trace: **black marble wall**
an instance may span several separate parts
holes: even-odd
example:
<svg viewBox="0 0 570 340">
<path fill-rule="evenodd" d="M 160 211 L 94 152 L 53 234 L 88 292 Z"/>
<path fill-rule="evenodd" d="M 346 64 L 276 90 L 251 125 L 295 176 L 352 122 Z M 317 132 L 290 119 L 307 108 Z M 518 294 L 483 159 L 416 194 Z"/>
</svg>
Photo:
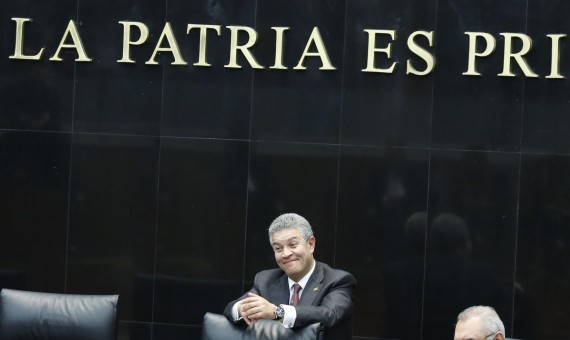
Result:
<svg viewBox="0 0 570 340">
<path fill-rule="evenodd" d="M 305 216 L 313 225 L 317 240 L 316 259 L 352 272 L 360 282 L 355 294 L 355 338 L 390 339 L 451 339 L 456 315 L 465 307 L 481 303 L 496 307 L 511 337 L 523 339 L 570 339 L 570 228 L 570 80 L 544 78 L 550 73 L 551 41 L 546 34 L 570 34 L 569 3 L 564 1 L 358 0 L 195 0 L 47 1 L 0 1 L 0 287 L 64 293 L 121 294 L 120 339 L 199 339 L 204 312 L 221 312 L 225 304 L 248 288 L 256 271 L 275 266 L 265 231 L 279 213 L 294 211 Z M 529 79 L 515 66 L 516 77 L 502 77 L 504 41 L 501 32 L 524 33 L 533 38 L 533 49 L 525 59 L 539 77 Z M 253 70 L 241 56 L 242 69 L 228 69 L 231 24 L 252 27 L 260 35 L 252 52 L 265 70 Z M 390 61 L 378 53 L 378 68 L 398 62 L 393 74 L 365 73 L 367 36 L 362 29 L 397 30 Z M 405 74 L 406 59 L 422 65 L 406 46 L 408 35 L 418 30 L 435 32 L 434 47 L 426 47 L 437 59 L 435 71 L 424 77 Z M 466 77 L 469 31 L 490 33 L 498 41 L 495 53 L 478 61 L 479 77 Z M 134 64 L 116 63 L 122 56 L 122 27 L 118 21 L 143 21 L 150 31 L 148 43 L 131 47 Z M 314 26 L 319 28 L 335 71 L 321 71 L 319 58 L 307 57 L 307 70 L 294 70 Z M 76 63 L 73 49 L 64 49 L 61 63 L 47 60 L 55 53 L 70 19 L 75 21 L 91 63 Z M 158 65 L 147 65 L 166 21 L 170 23 L 187 66 L 172 65 L 172 54 L 160 53 Z M 197 67 L 199 31 L 186 32 L 187 23 L 221 25 L 221 35 L 208 32 L 208 59 L 212 67 Z M 25 25 L 25 53 L 32 56 L 45 47 L 41 61 L 8 59 L 15 51 L 16 17 L 33 19 Z M 274 61 L 274 26 L 288 27 L 283 61 L 289 70 L 269 69 Z M 567 42 L 560 40 L 561 74 L 570 75 Z M 378 39 L 379 48 L 389 42 L 385 36 Z"/>
</svg>

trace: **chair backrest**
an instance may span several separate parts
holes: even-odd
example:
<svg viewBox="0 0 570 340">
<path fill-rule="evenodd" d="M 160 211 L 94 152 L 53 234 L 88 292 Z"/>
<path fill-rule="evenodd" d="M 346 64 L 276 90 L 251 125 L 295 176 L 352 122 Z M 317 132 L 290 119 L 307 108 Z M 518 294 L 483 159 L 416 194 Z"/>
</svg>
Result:
<svg viewBox="0 0 570 340">
<path fill-rule="evenodd" d="M 305 340 L 321 340 L 324 336 L 324 327 L 320 322 L 303 327 L 289 329 L 282 326 L 279 322 L 271 320 L 259 320 L 249 326 L 235 324 L 230 321 L 223 315 L 211 313 L 206 313 L 204 317 L 202 332 L 202 340 L 212 340 L 227 339 L 238 340 L 263 339 L 278 340 L 282 339 Z"/>
<path fill-rule="evenodd" d="M 23 291 L 7 289 L 1 289 L 0 294 L 0 339 L 46 339 L 69 340 L 73 339 L 96 340 L 115 340 L 117 336 L 119 295 L 83 295 L 46 293 Z"/>
</svg>

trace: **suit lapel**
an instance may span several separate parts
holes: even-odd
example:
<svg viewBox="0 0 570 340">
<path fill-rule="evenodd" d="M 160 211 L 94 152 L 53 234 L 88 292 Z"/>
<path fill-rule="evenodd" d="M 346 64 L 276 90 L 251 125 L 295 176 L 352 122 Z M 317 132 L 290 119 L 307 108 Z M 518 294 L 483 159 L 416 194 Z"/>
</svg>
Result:
<svg viewBox="0 0 570 340">
<path fill-rule="evenodd" d="M 315 269 L 313 273 L 309 279 L 305 288 L 301 295 L 299 302 L 299 305 L 312 305 L 314 300 L 320 292 L 321 288 L 323 285 L 324 273 L 322 267 L 319 262 L 316 262 Z"/>
<path fill-rule="evenodd" d="M 272 298 L 268 300 L 276 304 L 289 304 L 289 289 L 287 277 L 284 273 L 272 282 L 269 288 L 269 293 Z"/>
</svg>

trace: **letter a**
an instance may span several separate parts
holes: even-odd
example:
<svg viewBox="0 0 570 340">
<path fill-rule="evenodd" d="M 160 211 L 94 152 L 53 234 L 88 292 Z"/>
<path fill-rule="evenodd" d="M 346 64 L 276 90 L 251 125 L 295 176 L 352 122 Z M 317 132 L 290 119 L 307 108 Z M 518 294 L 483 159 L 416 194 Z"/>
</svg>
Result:
<svg viewBox="0 0 570 340">
<path fill-rule="evenodd" d="M 70 20 L 68 24 L 67 28 L 64 34 L 56 52 L 49 60 L 52 61 L 62 61 L 62 58 L 58 57 L 62 48 L 74 48 L 79 56 L 74 60 L 84 62 L 89 62 L 93 60 L 87 56 L 81 41 L 81 39 L 77 31 L 77 28 L 73 20 Z M 74 43 L 70 44 L 65 44 L 65 42 L 68 38 L 69 35 Z"/>
</svg>

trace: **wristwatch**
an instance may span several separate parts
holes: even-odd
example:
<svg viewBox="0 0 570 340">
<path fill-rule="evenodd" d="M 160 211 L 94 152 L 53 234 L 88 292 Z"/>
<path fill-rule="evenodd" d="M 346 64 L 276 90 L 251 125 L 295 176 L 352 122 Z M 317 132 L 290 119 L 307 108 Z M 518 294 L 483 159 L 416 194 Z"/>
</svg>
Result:
<svg viewBox="0 0 570 340">
<path fill-rule="evenodd" d="M 285 312 L 282 306 L 281 305 L 277 305 L 274 311 L 275 318 L 274 319 L 274 320 L 278 320 L 283 318 L 285 313 Z"/>
</svg>

